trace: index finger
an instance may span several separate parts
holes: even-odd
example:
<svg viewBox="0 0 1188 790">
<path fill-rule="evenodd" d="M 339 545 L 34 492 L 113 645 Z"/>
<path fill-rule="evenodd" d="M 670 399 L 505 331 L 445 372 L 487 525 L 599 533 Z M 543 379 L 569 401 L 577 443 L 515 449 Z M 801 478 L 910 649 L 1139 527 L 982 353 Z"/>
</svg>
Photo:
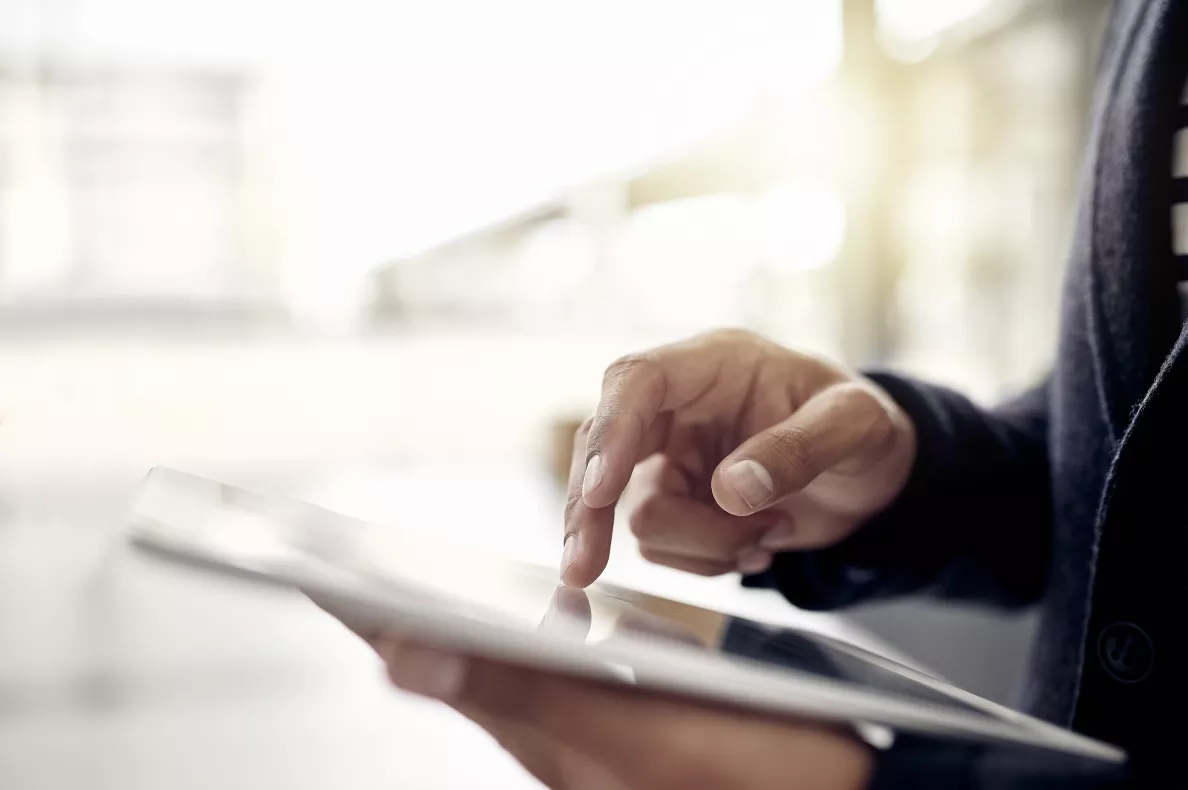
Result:
<svg viewBox="0 0 1188 790">
<path fill-rule="evenodd" d="M 604 376 L 600 401 L 589 425 L 582 476 L 582 499 L 591 508 L 603 508 L 615 503 L 622 494 L 637 463 L 664 446 L 668 425 L 660 421 L 662 415 L 696 401 L 713 387 L 722 372 L 724 357 L 706 337 L 691 340 L 620 358 L 609 366 Z"/>
<path fill-rule="evenodd" d="M 695 401 L 711 389 L 719 377 L 724 359 L 707 336 L 620 358 L 608 368 L 604 376 L 601 399 L 593 417 L 578 432 L 574 444 L 566 508 L 562 579 L 568 584 L 585 587 L 602 573 L 608 560 L 613 528 L 613 507 L 625 489 L 636 464 L 664 447 L 671 422 L 665 415 Z"/>
<path fill-rule="evenodd" d="M 560 584 L 554 592 L 545 614 L 537 628 L 538 632 L 550 632 L 583 642 L 588 638 L 592 622 L 592 613 L 589 598 L 583 590 Z"/>
</svg>

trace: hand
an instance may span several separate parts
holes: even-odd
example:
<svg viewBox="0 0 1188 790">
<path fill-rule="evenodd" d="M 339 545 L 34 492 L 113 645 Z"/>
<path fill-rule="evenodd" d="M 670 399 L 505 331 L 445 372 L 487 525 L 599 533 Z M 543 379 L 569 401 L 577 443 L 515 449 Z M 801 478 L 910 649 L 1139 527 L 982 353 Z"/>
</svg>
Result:
<svg viewBox="0 0 1188 790">
<path fill-rule="evenodd" d="M 560 676 L 507 664 L 456 655 L 384 636 L 372 642 L 385 661 L 392 681 L 404 690 L 441 700 L 476 722 L 542 783 L 553 790 L 761 790 L 858 790 L 868 784 L 874 758 L 868 747 L 841 729 L 722 709 L 674 698 Z"/>
<path fill-rule="evenodd" d="M 593 417 L 581 426 L 575 440 L 566 511 L 562 577 L 567 584 L 584 587 L 602 574 L 609 556 L 615 505 L 632 481 L 628 520 L 646 560 L 703 575 L 766 570 L 776 551 L 817 548 L 838 542 L 901 493 L 916 457 L 916 441 L 913 423 L 888 395 L 868 379 L 817 358 L 794 352 L 746 331 L 720 331 L 620 359 L 606 370 L 601 400 Z"/>
</svg>

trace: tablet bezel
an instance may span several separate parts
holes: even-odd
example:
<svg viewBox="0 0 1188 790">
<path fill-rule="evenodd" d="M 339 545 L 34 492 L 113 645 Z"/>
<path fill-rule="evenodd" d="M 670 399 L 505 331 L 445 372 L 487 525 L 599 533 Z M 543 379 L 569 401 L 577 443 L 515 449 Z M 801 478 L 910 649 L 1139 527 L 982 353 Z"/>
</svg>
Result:
<svg viewBox="0 0 1188 790">
<path fill-rule="evenodd" d="M 770 714 L 812 718 L 831 722 L 878 726 L 940 738 L 1051 751 L 1114 765 L 1125 761 L 1124 751 L 989 701 L 844 641 L 823 635 L 833 646 L 952 698 L 956 704 L 978 709 L 978 713 L 937 705 L 738 657 L 675 649 L 659 642 L 614 640 L 586 643 L 546 632 L 536 632 L 502 621 L 464 614 L 431 595 L 422 595 L 392 579 L 386 585 L 329 563 L 295 565 L 282 570 L 264 567 L 228 554 L 193 530 L 178 530 L 166 510 L 186 505 L 209 506 L 209 492 L 233 493 L 235 497 L 297 510 L 307 517 L 348 526 L 376 526 L 308 503 L 262 494 L 161 466 L 149 472 L 125 525 L 130 542 L 139 549 L 175 562 L 299 590 L 359 631 L 389 629 L 464 652 L 551 671 L 681 695 Z M 161 503 L 166 488 L 174 501 L 167 507 Z M 628 673 L 612 671 L 614 667 L 630 669 Z"/>
</svg>

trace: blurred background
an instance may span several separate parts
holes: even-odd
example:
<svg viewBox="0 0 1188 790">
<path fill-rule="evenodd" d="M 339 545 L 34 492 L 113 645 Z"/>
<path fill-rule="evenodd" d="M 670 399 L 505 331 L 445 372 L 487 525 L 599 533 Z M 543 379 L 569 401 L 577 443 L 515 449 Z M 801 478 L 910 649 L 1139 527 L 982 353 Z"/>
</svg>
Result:
<svg viewBox="0 0 1188 790">
<path fill-rule="evenodd" d="M 224 0 L 0 0 L 0 781 L 10 787 L 256 786 L 457 786 L 430 765 L 411 784 L 373 762 L 405 737 L 455 725 L 428 713 L 411 721 L 375 707 L 375 680 L 345 682 L 336 669 L 366 657 L 309 636 L 311 614 L 267 594 L 189 586 L 163 572 L 127 568 L 114 547 L 122 506 L 148 467 L 162 463 L 308 498 L 366 517 L 454 531 L 468 523 L 479 540 L 512 532 L 554 560 L 560 515 L 556 468 L 572 425 L 593 407 L 603 367 L 620 354 L 719 325 L 736 325 L 858 365 L 889 365 L 961 388 L 986 403 L 1024 387 L 1043 373 L 1053 351 L 1057 297 L 1106 0 L 654 0 L 439 2 Z M 1030 619 L 912 601 L 857 611 L 852 619 L 963 685 L 1003 701 L 1012 698 L 1030 635 Z M 251 760 L 253 753 L 331 742 L 299 768 Z M 69 751 L 91 774 L 85 783 L 44 757 Z M 339 683 L 360 686 L 351 708 Z"/>
</svg>

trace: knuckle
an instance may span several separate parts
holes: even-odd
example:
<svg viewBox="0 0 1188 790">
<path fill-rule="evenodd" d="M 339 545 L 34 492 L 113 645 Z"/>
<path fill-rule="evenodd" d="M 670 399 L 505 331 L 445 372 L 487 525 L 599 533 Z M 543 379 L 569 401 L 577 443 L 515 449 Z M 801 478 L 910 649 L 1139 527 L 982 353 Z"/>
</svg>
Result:
<svg viewBox="0 0 1188 790">
<path fill-rule="evenodd" d="M 762 345 L 769 342 L 754 330 L 736 327 L 725 327 L 709 331 L 704 337 L 708 340 L 731 345 L 743 344 L 748 345 Z"/>
<path fill-rule="evenodd" d="M 813 353 L 789 350 L 783 360 L 789 377 L 800 382 L 807 395 L 850 381 L 851 376 L 845 370 L 827 357 Z"/>
<path fill-rule="evenodd" d="M 833 359 L 825 355 L 808 351 L 793 352 L 800 364 L 836 381 L 844 380 L 850 378 L 849 374 Z"/>
<path fill-rule="evenodd" d="M 587 461 L 593 453 L 595 453 L 607 434 L 615 418 L 615 414 L 606 414 L 594 419 L 590 427 L 586 433 L 586 437 L 583 449 L 584 451 L 584 456 Z"/>
<path fill-rule="evenodd" d="M 646 423 L 663 402 L 667 385 L 662 364 L 649 352 L 625 355 L 609 366 L 604 374 L 601 401 L 588 429 L 587 446 L 591 455 L 610 431 L 619 429 L 623 418 L 630 418 L 625 427 L 642 435 L 646 427 Z"/>
<path fill-rule="evenodd" d="M 580 492 L 568 496 L 567 499 L 564 512 L 564 524 L 567 526 L 571 524 L 575 516 L 576 509 L 582 504 L 582 496 Z"/>
<path fill-rule="evenodd" d="M 883 399 L 870 386 L 860 382 L 849 382 L 838 386 L 838 398 L 846 420 L 861 431 L 868 441 L 881 442 L 893 435 L 894 427 Z"/>
<path fill-rule="evenodd" d="M 633 352 L 620 357 L 610 364 L 605 371 L 603 380 L 605 385 L 611 385 L 628 377 L 651 371 L 657 364 L 647 352 Z"/>
<path fill-rule="evenodd" d="M 782 426 L 772 430 L 770 446 L 775 459 L 785 472 L 793 472 L 812 469 L 813 460 L 809 437 L 805 429 L 795 426 Z"/>
<path fill-rule="evenodd" d="M 599 414 L 595 414 L 586 418 L 578 427 L 573 438 L 573 454 L 575 458 L 579 457 L 588 458 L 588 448 L 596 445 L 605 430 L 605 420 L 601 420 Z"/>
<path fill-rule="evenodd" d="M 835 386 L 836 398 L 844 407 L 847 413 L 855 417 L 870 419 L 879 418 L 884 412 L 883 406 L 877 395 L 865 384 L 855 381 L 849 381 Z"/>
<path fill-rule="evenodd" d="M 716 353 L 729 359 L 745 361 L 749 364 L 758 364 L 774 355 L 775 351 L 787 351 L 771 341 L 752 330 L 739 328 L 724 328 L 707 333 L 701 341 L 705 346 L 714 349 Z"/>
</svg>

